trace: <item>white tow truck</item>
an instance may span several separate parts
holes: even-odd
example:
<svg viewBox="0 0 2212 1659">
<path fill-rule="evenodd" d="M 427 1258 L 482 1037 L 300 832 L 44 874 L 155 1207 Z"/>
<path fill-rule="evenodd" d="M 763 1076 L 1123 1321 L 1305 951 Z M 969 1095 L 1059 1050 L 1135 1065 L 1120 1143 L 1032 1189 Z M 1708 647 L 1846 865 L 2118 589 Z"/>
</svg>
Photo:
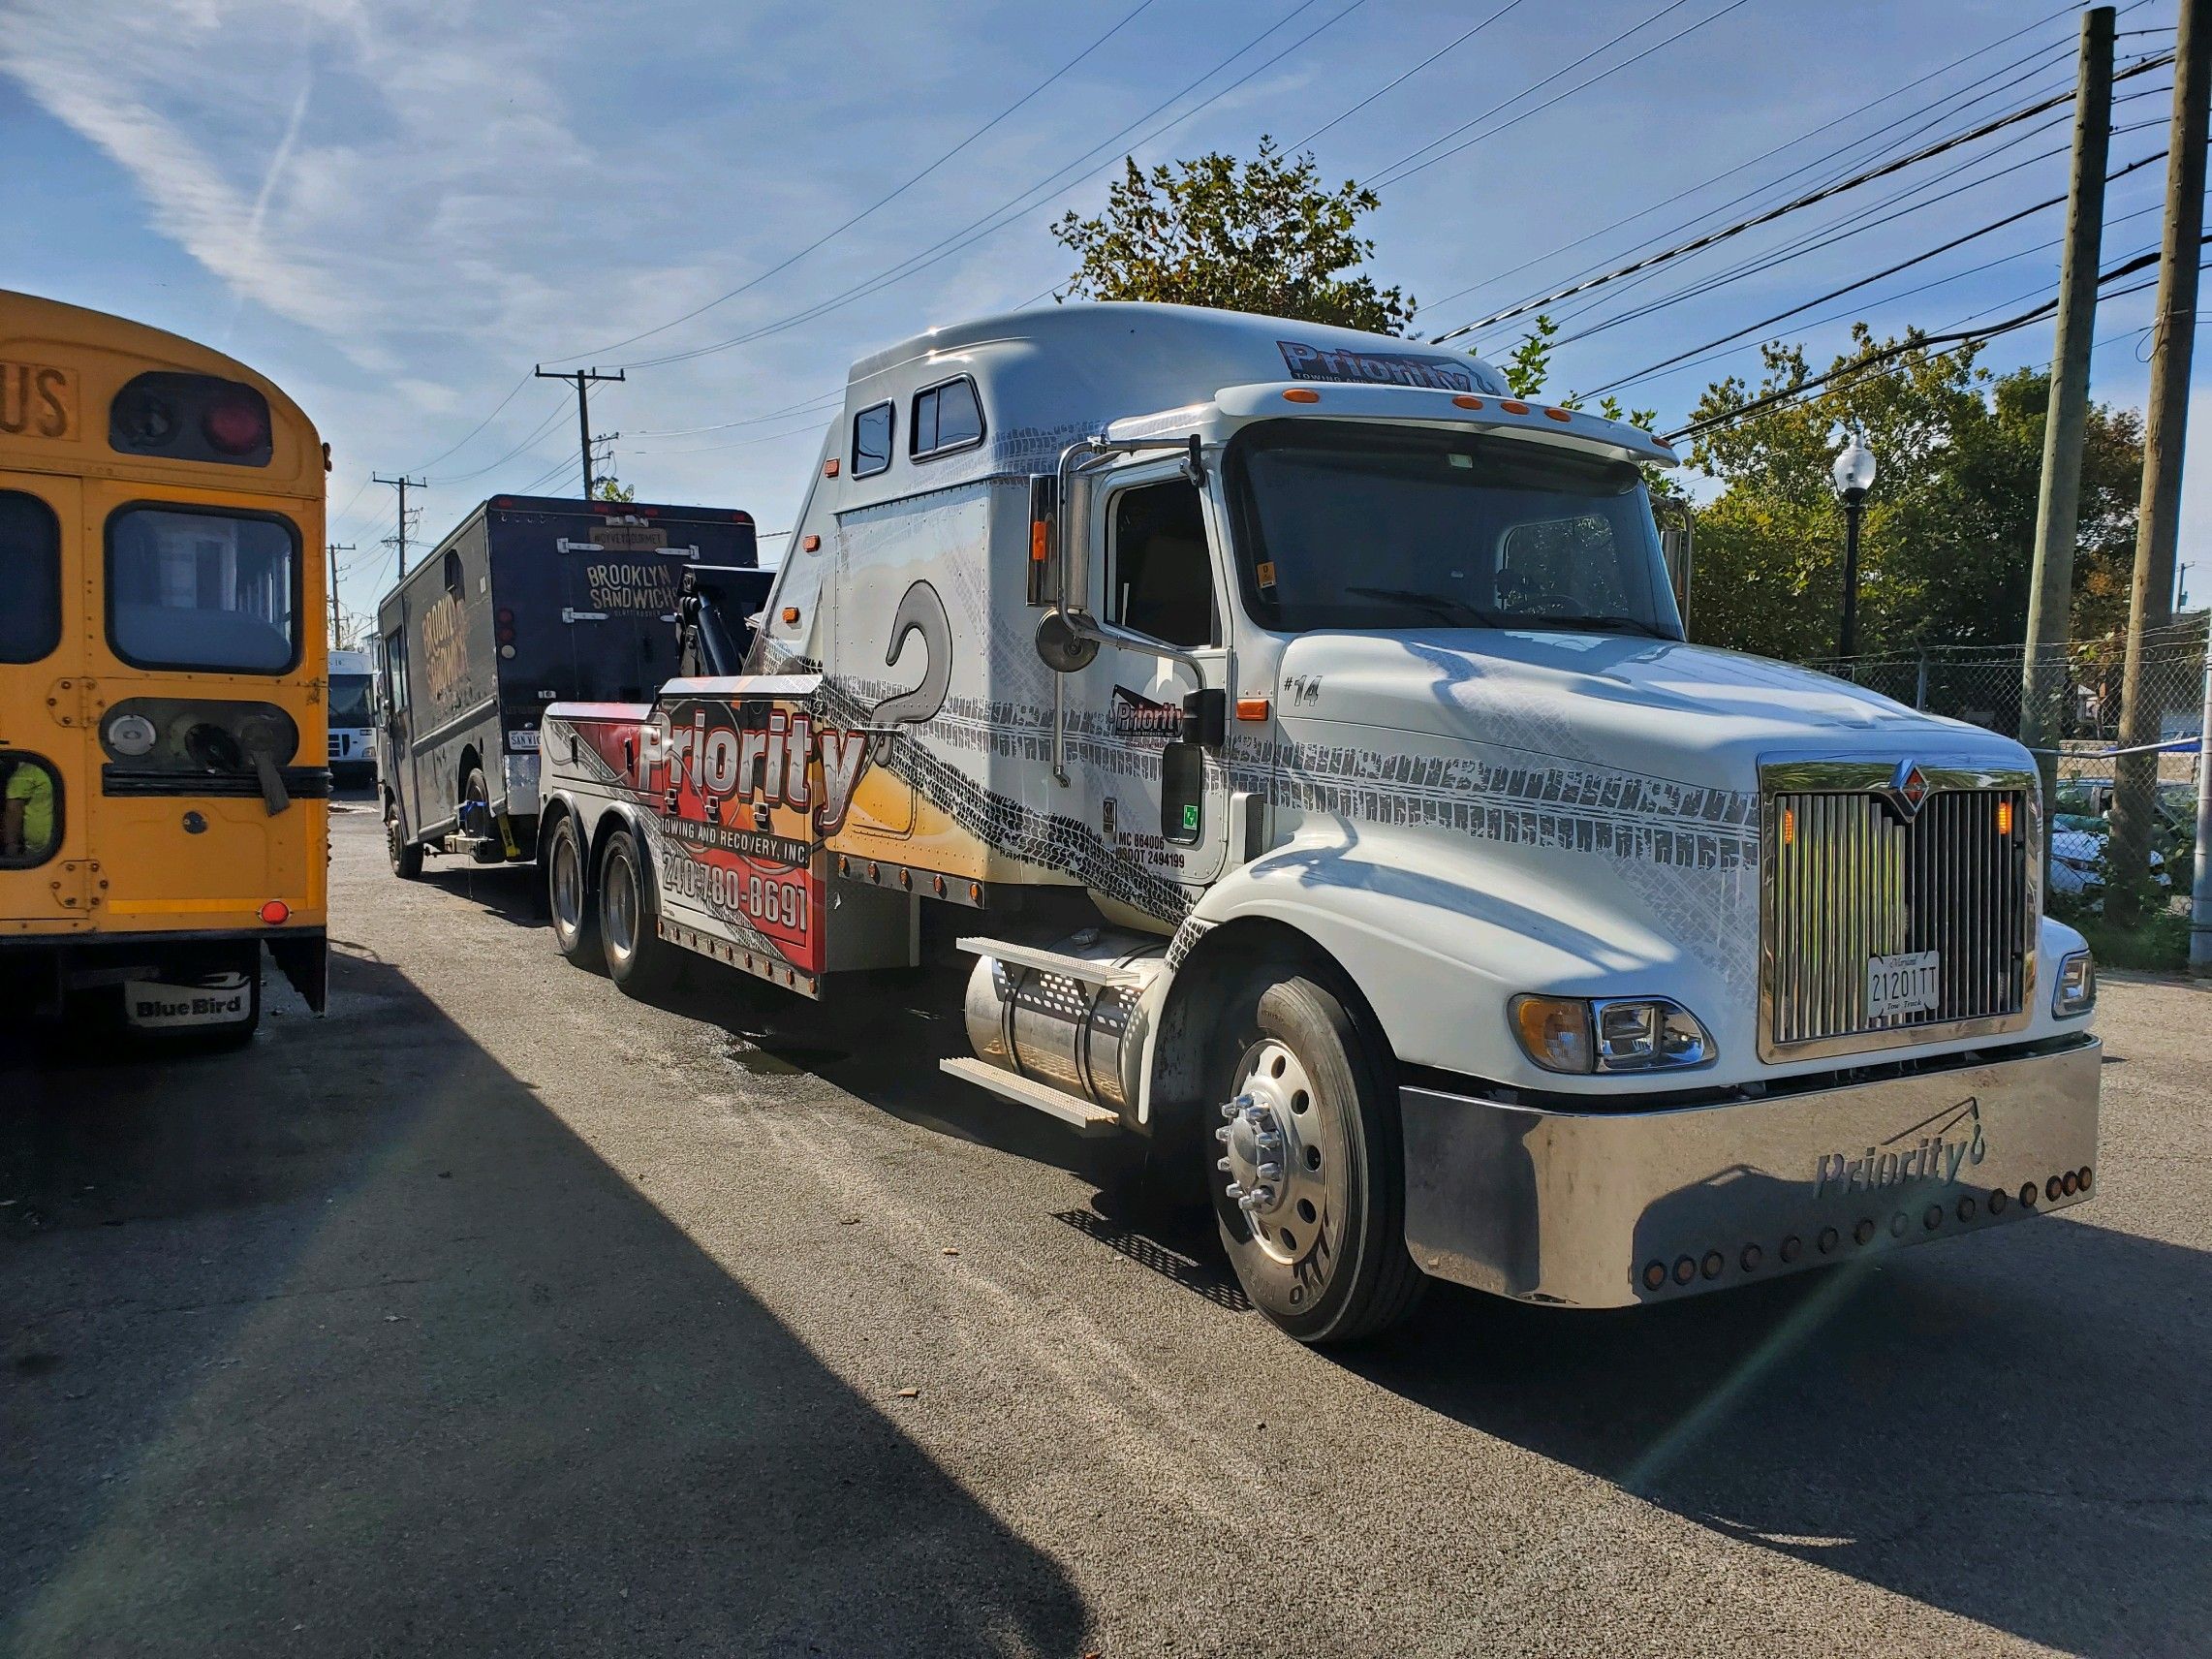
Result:
<svg viewBox="0 0 2212 1659">
<path fill-rule="evenodd" d="M 553 704 L 544 718 L 545 858 L 557 945 L 639 989 L 695 953 L 808 997 L 836 994 L 841 975 L 965 953 L 970 1054 L 943 1065 L 969 1083 L 1090 1134 L 1147 1136 L 1155 1165 L 1206 1182 L 1229 1257 L 1254 1303 L 1301 1340 L 1350 1339 L 1400 1319 L 1429 1275 L 1533 1302 L 1593 1307 L 1656 1302 L 2009 1223 L 2081 1201 L 2094 1182 L 2099 1086 L 2092 962 L 2078 935 L 2042 914 L 2037 774 L 2018 744 L 1799 669 L 1684 642 L 1641 469 L 1675 461 L 1667 444 L 1624 423 L 1513 398 L 1486 363 L 1413 342 L 1294 322 L 1174 306 L 1047 307 L 932 330 L 856 363 L 757 631 L 693 626 L 683 676 L 647 704 Z"/>
</svg>

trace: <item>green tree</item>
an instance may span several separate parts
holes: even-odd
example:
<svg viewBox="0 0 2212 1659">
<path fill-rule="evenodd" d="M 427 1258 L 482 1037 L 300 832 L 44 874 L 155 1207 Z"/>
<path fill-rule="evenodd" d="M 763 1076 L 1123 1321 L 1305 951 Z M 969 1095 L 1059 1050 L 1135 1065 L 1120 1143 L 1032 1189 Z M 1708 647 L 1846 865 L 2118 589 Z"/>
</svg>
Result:
<svg viewBox="0 0 2212 1659">
<path fill-rule="evenodd" d="M 593 499 L 610 502 L 626 503 L 635 501 L 636 493 L 635 487 L 623 485 L 611 474 L 595 480 L 593 487 Z"/>
<path fill-rule="evenodd" d="M 2023 636 L 2047 397 L 2047 377 L 2029 368 L 1996 379 L 1975 366 L 1978 344 L 1933 353 L 1916 344 L 1916 334 L 1881 342 L 1861 324 L 1821 391 L 1731 421 L 1698 437 L 1689 461 L 1725 486 L 1699 515 L 1694 632 L 1698 640 L 1794 659 L 1833 654 L 1841 605 L 1843 518 L 1828 470 L 1845 432 L 1859 431 L 1878 457 L 1879 471 L 1863 520 L 1858 627 L 1862 652 L 1947 645 L 2017 643 Z M 2083 485 L 2072 607 L 2075 637 L 2103 630 L 2125 608 L 2141 445 L 2139 420 L 2130 413 L 2093 406 L 2083 456 Z M 1733 378 L 1711 385 L 1692 415 L 1701 422 L 1802 386 L 1812 375 L 1801 347 L 1770 343 L 1757 388 Z"/>
<path fill-rule="evenodd" d="M 1062 297 L 1174 302 L 1289 317 L 1391 334 L 1401 333 L 1414 316 L 1414 300 L 1358 269 L 1373 254 L 1374 243 L 1355 232 L 1360 217 L 1381 205 L 1377 193 L 1349 180 L 1334 192 L 1323 187 L 1311 153 L 1290 158 L 1265 135 L 1249 163 L 1216 152 L 1144 172 L 1127 157 L 1124 175 L 1111 186 L 1104 212 L 1088 218 L 1071 211 L 1053 227 L 1053 234 L 1079 261 Z"/>
</svg>

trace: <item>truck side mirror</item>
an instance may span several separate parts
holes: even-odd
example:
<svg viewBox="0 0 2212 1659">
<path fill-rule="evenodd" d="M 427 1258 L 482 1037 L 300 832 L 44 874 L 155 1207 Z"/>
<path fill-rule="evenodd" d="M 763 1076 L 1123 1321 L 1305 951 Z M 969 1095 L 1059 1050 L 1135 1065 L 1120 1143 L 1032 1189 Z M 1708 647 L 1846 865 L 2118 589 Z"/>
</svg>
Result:
<svg viewBox="0 0 2212 1659">
<path fill-rule="evenodd" d="M 1094 638 L 1078 633 L 1064 613 L 1054 609 L 1041 618 L 1036 637 L 1036 645 L 1040 656 L 1052 671 L 1059 673 L 1077 673 L 1089 666 L 1098 654 L 1099 642 Z"/>
<path fill-rule="evenodd" d="M 1183 701 L 1181 741 L 1205 748 L 1219 749 L 1226 743 L 1227 695 L 1223 688 L 1207 688 L 1187 693 Z"/>
</svg>

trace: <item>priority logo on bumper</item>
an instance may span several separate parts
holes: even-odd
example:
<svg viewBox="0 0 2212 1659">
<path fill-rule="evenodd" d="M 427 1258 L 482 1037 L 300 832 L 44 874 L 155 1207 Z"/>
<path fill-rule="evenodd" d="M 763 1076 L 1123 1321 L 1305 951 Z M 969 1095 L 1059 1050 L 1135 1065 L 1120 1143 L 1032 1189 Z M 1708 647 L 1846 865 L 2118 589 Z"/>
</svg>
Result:
<svg viewBox="0 0 2212 1659">
<path fill-rule="evenodd" d="M 1856 1155 L 1829 1151 L 1817 1155 L 1814 1178 L 1815 1198 L 1883 1190 L 1921 1181 L 1955 1182 L 1964 1169 L 1983 1163 L 1988 1148 L 1980 1122 L 1978 1096 L 1971 1096 Z M 1902 1143 L 1914 1137 L 1911 1146 Z"/>
</svg>

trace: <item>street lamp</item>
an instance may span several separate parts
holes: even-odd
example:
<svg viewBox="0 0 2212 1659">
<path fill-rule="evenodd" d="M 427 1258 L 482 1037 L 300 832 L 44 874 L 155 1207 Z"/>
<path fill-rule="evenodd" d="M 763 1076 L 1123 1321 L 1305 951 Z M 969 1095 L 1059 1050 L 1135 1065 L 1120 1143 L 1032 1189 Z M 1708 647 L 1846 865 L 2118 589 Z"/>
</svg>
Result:
<svg viewBox="0 0 2212 1659">
<path fill-rule="evenodd" d="M 1847 661 L 1855 655 L 1859 534 L 1864 501 L 1876 475 L 1876 457 L 1854 435 L 1835 458 L 1832 471 L 1835 489 L 1846 509 L 1846 544 L 1842 616 L 1838 655 Z"/>
</svg>

